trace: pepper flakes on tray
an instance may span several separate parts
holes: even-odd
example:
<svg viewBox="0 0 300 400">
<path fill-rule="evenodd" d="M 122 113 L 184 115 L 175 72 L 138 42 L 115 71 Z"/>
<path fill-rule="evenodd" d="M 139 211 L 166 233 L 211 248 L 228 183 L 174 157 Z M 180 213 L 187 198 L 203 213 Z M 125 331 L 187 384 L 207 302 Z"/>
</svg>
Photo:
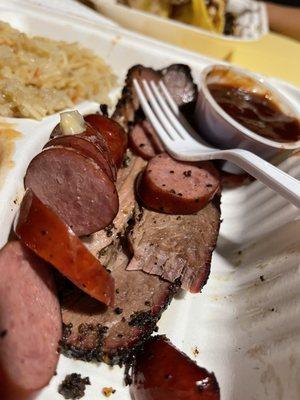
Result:
<svg viewBox="0 0 300 400">
<path fill-rule="evenodd" d="M 163 153 L 156 156 L 150 160 L 145 170 L 138 181 L 137 190 L 138 195 L 144 204 L 149 208 L 169 214 L 192 214 L 198 212 L 207 205 L 218 191 L 220 187 L 219 173 L 212 163 L 208 162 L 194 163 L 181 162 L 172 158 L 167 153 Z"/>
<path fill-rule="evenodd" d="M 81 375 L 76 373 L 72 373 L 72 374 L 67 375 L 63 381 L 59 386 L 58 389 L 58 393 L 60 393 L 66 400 L 71 399 L 73 400 L 82 398 L 84 396 L 85 392 L 86 385 L 90 385 L 91 384 L 89 378 L 90 377 L 82 378 Z"/>
</svg>

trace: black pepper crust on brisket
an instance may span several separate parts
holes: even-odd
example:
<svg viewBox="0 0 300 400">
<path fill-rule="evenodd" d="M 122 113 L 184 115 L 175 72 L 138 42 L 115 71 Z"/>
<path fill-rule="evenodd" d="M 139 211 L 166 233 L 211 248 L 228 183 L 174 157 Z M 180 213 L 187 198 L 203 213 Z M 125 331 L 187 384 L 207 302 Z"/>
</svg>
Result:
<svg viewBox="0 0 300 400">
<path fill-rule="evenodd" d="M 114 119 L 122 125 L 126 129 L 130 127 L 136 120 L 144 119 L 143 113 L 140 107 L 139 101 L 134 91 L 133 79 L 137 79 L 139 81 L 143 79 L 148 80 L 160 81 L 161 75 L 159 71 L 155 71 L 154 69 L 145 67 L 141 65 L 135 65 L 129 69 L 127 75 L 125 79 L 125 84 L 122 91 L 121 97 L 118 102 L 112 117 Z"/>
<path fill-rule="evenodd" d="M 130 68 L 125 79 L 125 85 L 112 117 L 120 123 L 123 127 L 128 128 L 137 121 L 144 119 L 144 115 L 140 107 L 139 101 L 135 93 L 133 85 L 133 79 L 141 80 L 144 79 L 148 81 L 152 80 L 156 82 L 162 79 L 183 113 L 188 117 L 192 115 L 196 103 L 197 93 L 197 87 L 193 81 L 190 68 L 186 65 L 182 64 L 173 64 L 161 70 L 156 70 L 140 65 L 136 65 Z"/>
<path fill-rule="evenodd" d="M 110 364 L 121 364 L 128 359 L 135 348 L 145 341 L 155 329 L 157 321 L 177 290 L 177 286 L 164 281 L 159 278 L 144 273 L 140 271 L 126 272 L 128 259 L 122 248 L 113 246 L 107 251 L 111 252 L 111 261 L 107 264 L 116 282 L 115 309 L 107 308 L 84 293 L 68 282 L 64 281 L 61 292 L 62 316 L 65 326 L 61 347 L 63 353 L 78 359 L 89 361 L 93 360 L 104 361 Z"/>
</svg>

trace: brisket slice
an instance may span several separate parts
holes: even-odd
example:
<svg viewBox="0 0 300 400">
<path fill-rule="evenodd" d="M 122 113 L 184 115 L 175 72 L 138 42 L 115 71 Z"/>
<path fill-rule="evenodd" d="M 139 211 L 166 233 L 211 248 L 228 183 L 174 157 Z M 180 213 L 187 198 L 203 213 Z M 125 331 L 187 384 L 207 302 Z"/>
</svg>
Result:
<svg viewBox="0 0 300 400">
<path fill-rule="evenodd" d="M 111 244 L 107 250 L 106 257 L 110 259 L 106 264 L 114 277 L 116 286 L 115 303 L 115 309 L 107 308 L 67 282 L 62 286 L 61 295 L 62 316 L 65 328 L 61 345 L 63 353 L 72 357 L 88 361 L 94 360 L 107 362 L 111 364 L 122 363 L 129 357 L 133 350 L 151 335 L 162 312 L 166 307 L 173 296 L 176 286 L 166 282 L 155 276 L 151 276 L 139 271 L 127 272 L 126 267 L 128 263 L 128 258 L 121 246 L 115 246 Z"/>
<path fill-rule="evenodd" d="M 131 155 L 131 161 L 127 168 L 120 171 L 118 183 L 120 199 L 120 211 L 116 218 L 117 222 L 111 231 L 101 231 L 86 239 L 86 244 L 93 254 L 99 257 L 103 265 L 110 270 L 115 280 L 116 289 L 114 310 L 107 308 L 79 290 L 66 280 L 61 282 L 60 298 L 62 310 L 62 316 L 65 328 L 61 346 L 65 354 L 82 360 L 104 360 L 112 364 L 124 362 L 136 348 L 151 335 L 162 312 L 166 308 L 179 286 L 180 281 L 172 284 L 155 275 L 151 275 L 141 271 L 125 271 L 132 256 L 128 237 L 135 237 L 143 231 L 155 234 L 154 225 L 151 212 L 138 206 L 135 201 L 134 194 L 134 179 L 145 163 L 140 159 Z M 155 213 L 156 220 L 162 223 L 167 218 L 171 217 L 165 225 L 163 234 L 172 236 L 178 228 L 178 224 L 180 220 L 180 232 L 176 232 L 179 243 L 182 230 L 182 241 L 187 240 L 186 233 L 195 223 L 198 230 L 195 236 L 190 235 L 188 246 L 181 249 L 181 256 L 188 256 L 190 249 L 202 244 L 200 231 L 205 229 L 206 225 L 211 223 L 217 227 L 219 220 L 218 208 L 211 203 L 197 215 L 176 217 Z M 207 266 L 203 269 L 202 286 L 209 273 L 209 265 L 214 243 L 212 241 L 207 249 L 206 258 Z M 171 247 L 171 257 L 175 258 L 175 249 Z M 145 239 L 140 245 L 145 248 Z M 162 231 L 158 230 L 159 238 Z M 164 250 L 164 243 L 160 243 Z M 136 241 L 133 246 L 138 246 Z"/>
<path fill-rule="evenodd" d="M 98 232 L 84 239 L 87 246 L 94 255 L 98 256 L 101 261 L 111 272 L 115 280 L 116 293 L 114 310 L 107 308 L 75 287 L 69 282 L 60 278 L 60 297 L 64 327 L 64 334 L 61 343 L 61 350 L 67 355 L 88 361 L 95 360 L 103 360 L 111 364 L 123 363 L 140 344 L 147 340 L 154 330 L 158 320 L 179 287 L 179 282 L 171 283 L 166 281 L 155 275 L 151 275 L 141 271 L 127 271 L 126 269 L 132 257 L 131 248 L 128 238 L 134 230 L 136 225 L 144 219 L 143 213 L 149 212 L 137 206 L 134 193 L 134 181 L 139 172 L 143 169 L 145 162 L 129 153 L 130 162 L 127 167 L 119 171 L 118 179 L 116 184 L 120 199 L 120 210 L 111 227 L 103 231 Z M 131 68 L 127 75 L 125 87 L 113 117 L 126 128 L 138 120 L 144 119 L 138 100 L 133 91 L 132 80 L 134 76 L 138 79 L 159 80 L 163 76 L 168 76 L 166 72 L 162 73 L 140 66 L 136 66 Z M 205 226 L 200 225 L 198 214 L 186 220 L 186 216 L 182 216 L 182 223 L 186 226 L 195 222 L 200 230 L 205 230 Z M 206 223 L 212 219 L 217 225 L 220 217 L 219 212 L 209 211 L 207 218 L 202 218 L 202 224 Z M 152 229 L 152 222 L 147 218 L 148 222 L 143 224 L 143 229 Z M 199 243 L 199 237 L 190 235 L 189 247 L 194 241 Z M 214 244 L 212 241 L 210 250 L 207 254 L 207 266 L 209 263 Z M 170 219 L 170 236 L 174 233 L 173 223 L 177 220 Z M 192 80 L 188 68 L 184 67 L 185 73 L 189 73 L 187 81 Z M 207 207 L 202 212 L 207 213 L 211 208 Z M 189 98 L 185 93 L 184 98 Z M 188 246 L 185 251 L 190 251 Z M 134 247 L 138 246 L 135 242 Z"/>
<path fill-rule="evenodd" d="M 104 360 L 112 364 L 121 363 L 127 358 L 134 349 L 151 335 L 162 312 L 166 307 L 177 289 L 178 285 L 166 282 L 155 276 L 151 276 L 141 271 L 125 271 L 130 258 L 126 239 L 128 227 L 141 217 L 141 210 L 136 204 L 134 192 L 134 182 L 137 175 L 145 165 L 144 161 L 128 153 L 131 160 L 128 166 L 119 171 L 117 184 L 120 200 L 120 209 L 112 227 L 94 234 L 84 240 L 90 250 L 113 275 L 116 289 L 114 310 L 107 308 L 79 290 L 69 282 L 65 280 L 60 280 L 60 298 L 63 322 L 65 327 L 61 347 L 64 354 L 83 360 Z"/>
<path fill-rule="evenodd" d="M 193 81 L 190 68 L 186 65 L 182 64 L 173 64 L 168 67 L 157 71 L 151 68 L 148 68 L 141 65 L 135 65 L 128 71 L 121 97 L 117 104 L 115 111 L 112 117 L 117 121 L 126 129 L 137 121 L 144 119 L 144 115 L 140 107 L 139 101 L 133 87 L 133 79 L 137 79 L 139 81 L 144 79 L 148 81 L 152 80 L 157 82 L 162 79 L 184 114 L 191 117 L 195 106 L 198 92 L 197 87 Z"/>
<path fill-rule="evenodd" d="M 214 200 L 196 214 L 178 216 L 176 215 L 164 214 L 145 209 L 141 218 L 137 221 L 130 233 L 129 238 L 134 256 L 127 267 L 127 271 L 142 270 L 147 273 L 157 275 L 171 282 L 180 281 L 183 288 L 194 293 L 199 292 L 208 279 L 212 253 L 216 245 L 219 231 L 220 221 L 220 216 L 219 197 Z"/>
<path fill-rule="evenodd" d="M 133 233 L 136 226 L 145 231 L 152 230 L 151 242 L 146 243 L 144 238 L 141 244 L 147 251 L 153 242 L 158 254 L 164 254 L 168 250 L 161 241 L 162 251 L 157 244 L 157 237 L 166 240 L 167 235 L 171 251 L 168 263 L 174 262 L 176 275 L 178 271 L 179 260 L 191 257 L 189 261 L 199 265 L 199 261 L 194 259 L 194 255 L 190 255 L 190 250 L 200 246 L 204 253 L 198 252 L 203 270 L 202 274 L 197 270 L 197 281 L 193 279 L 193 286 L 198 289 L 204 285 L 209 273 L 211 256 L 217 235 L 220 215 L 218 206 L 211 203 L 196 215 L 181 216 L 179 220 L 170 216 L 150 212 L 137 206 L 132 222 L 132 228 L 127 229 L 126 235 L 102 250 L 101 261 L 111 272 L 115 280 L 116 288 L 115 306 L 114 310 L 105 307 L 70 284 L 61 291 L 62 316 L 65 327 L 65 332 L 62 342 L 62 348 L 64 353 L 73 357 L 86 360 L 103 360 L 111 364 L 123 363 L 139 345 L 149 338 L 155 328 L 157 321 L 179 287 L 180 282 L 172 284 L 155 275 L 151 275 L 140 271 L 126 271 L 130 256 L 126 247 L 126 236 L 136 236 L 137 232 Z M 214 231 L 208 234 L 210 242 L 205 245 L 201 234 L 207 229 L 207 225 L 212 225 Z M 156 239 L 154 227 L 155 222 L 164 224 L 164 234 L 158 231 Z M 176 247 L 170 245 L 170 240 L 175 236 Z M 198 227 L 188 236 L 189 229 L 194 226 Z M 186 247 L 180 246 L 180 237 L 184 244 L 188 240 Z M 176 257 L 176 251 L 180 251 L 180 255 Z M 153 259 L 150 262 L 153 267 Z"/>
<path fill-rule="evenodd" d="M 131 125 L 137 120 L 145 119 L 142 110 L 141 112 L 139 101 L 135 92 L 133 84 L 133 79 L 137 79 L 139 81 L 143 80 L 143 79 L 148 81 L 152 80 L 157 82 L 161 79 L 161 75 L 159 71 L 155 71 L 154 69 L 145 67 L 141 65 L 135 65 L 129 69 L 125 80 L 125 84 L 122 93 L 112 117 L 126 129 Z"/>
<path fill-rule="evenodd" d="M 192 77 L 190 68 L 186 65 L 182 64 L 173 64 L 168 67 L 161 70 L 162 78 L 163 81 L 175 101 L 180 108 L 182 113 L 188 117 L 192 117 L 197 98 L 198 91 L 197 86 L 194 82 Z"/>
</svg>

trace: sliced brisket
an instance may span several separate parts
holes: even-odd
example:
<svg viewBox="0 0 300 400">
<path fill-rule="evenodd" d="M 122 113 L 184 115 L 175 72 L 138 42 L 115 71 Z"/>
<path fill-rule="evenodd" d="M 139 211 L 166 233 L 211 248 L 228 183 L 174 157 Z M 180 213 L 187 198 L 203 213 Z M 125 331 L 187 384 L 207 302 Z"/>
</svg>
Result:
<svg viewBox="0 0 300 400">
<path fill-rule="evenodd" d="M 115 305 L 115 310 L 106 308 L 68 283 L 68 287 L 61 291 L 62 316 L 66 329 L 62 344 L 63 351 L 68 355 L 85 360 L 104 360 L 112 364 L 124 362 L 134 349 L 151 335 L 161 314 L 169 303 L 178 287 L 179 282 L 172 284 L 155 275 L 147 274 L 141 271 L 125 271 L 129 261 L 128 249 L 122 246 L 126 237 L 122 236 L 120 240 L 116 240 L 101 250 L 99 255 L 102 263 L 111 271 L 116 284 Z M 180 277 L 188 261 L 194 268 L 186 269 L 184 276 L 184 285 L 192 286 L 194 291 L 198 291 L 204 284 L 209 275 L 211 254 L 214 248 L 217 236 L 220 216 L 218 207 L 211 203 L 196 215 L 183 216 L 179 217 L 156 213 L 136 207 L 133 230 L 128 229 L 127 233 L 131 236 L 134 248 L 138 250 L 137 256 L 144 254 L 149 263 L 149 269 L 153 268 L 157 258 L 159 262 L 164 259 L 169 269 L 169 273 Z M 154 258 L 152 246 L 158 257 Z M 130 265 L 134 263 L 137 258 L 133 258 Z M 140 243 L 136 238 L 140 234 Z M 173 261 L 175 269 L 171 269 Z"/>
<path fill-rule="evenodd" d="M 133 87 L 133 79 L 137 79 L 139 81 L 144 79 L 148 81 L 152 80 L 157 82 L 162 79 L 170 92 L 181 109 L 187 116 L 192 115 L 196 101 L 197 93 L 197 86 L 194 84 L 190 69 L 188 66 L 181 64 L 173 64 L 161 70 L 155 71 L 154 69 L 145 67 L 141 65 L 134 66 L 128 71 L 121 97 L 117 104 L 115 111 L 112 117 L 124 127 L 126 128 L 138 120 L 144 119 L 144 115 L 140 107 L 139 101 Z"/>
<path fill-rule="evenodd" d="M 210 203 L 196 214 L 179 216 L 159 213 L 145 209 L 141 219 L 134 226 L 129 237 L 134 256 L 128 266 L 127 270 L 142 270 L 148 273 L 157 275 L 171 282 L 180 281 L 183 288 L 192 292 L 199 292 L 206 282 L 209 275 L 212 252 L 215 248 L 219 230 L 220 220 L 219 197 L 215 201 Z"/>
<path fill-rule="evenodd" d="M 114 310 L 104 307 L 99 302 L 95 301 L 67 281 L 61 281 L 60 290 L 60 298 L 62 309 L 62 316 L 65 327 L 65 333 L 61 345 L 64 353 L 73 357 L 86 360 L 103 360 L 112 364 L 124 361 L 136 346 L 151 335 L 162 312 L 168 304 L 178 286 L 164 281 L 157 277 L 148 275 L 141 271 L 126 271 L 130 256 L 126 241 L 126 229 L 136 220 L 140 220 L 142 211 L 136 204 L 134 192 L 134 184 L 135 178 L 145 165 L 143 160 L 129 154 L 131 161 L 127 167 L 120 170 L 117 183 L 120 201 L 120 210 L 110 230 L 106 229 L 90 236 L 85 239 L 85 243 L 90 250 L 113 275 L 116 289 Z"/>
<path fill-rule="evenodd" d="M 146 163 L 141 158 L 133 156 L 129 151 L 125 168 L 121 169 L 118 174 L 117 186 L 120 202 L 119 212 L 111 226 L 84 239 L 85 243 L 92 253 L 97 256 L 114 277 L 116 290 L 114 310 L 107 308 L 88 296 L 68 282 L 62 280 L 60 294 L 65 330 L 61 345 L 63 352 L 76 358 L 87 360 L 103 360 L 112 364 L 124 362 L 133 351 L 151 335 L 162 312 L 166 308 L 179 286 L 179 282 L 171 283 L 158 276 L 139 271 L 126 271 L 128 264 L 132 265 L 144 255 L 149 261 L 151 265 L 144 270 L 152 269 L 153 254 L 150 249 L 154 244 L 160 258 L 165 256 L 168 246 L 171 251 L 167 264 L 169 273 L 180 277 L 184 271 L 184 280 L 188 286 L 191 282 L 195 289 L 200 290 L 208 276 L 211 253 L 215 245 L 218 232 L 220 214 L 218 205 L 210 204 L 198 214 L 178 217 L 170 215 L 163 215 L 146 210 L 137 205 L 134 190 L 135 179 Z M 175 73 L 179 74 L 175 87 L 169 89 L 176 98 L 180 105 L 193 104 L 196 97 L 196 91 L 188 67 L 172 66 L 162 71 L 158 71 L 138 65 L 129 70 L 124 88 L 113 117 L 127 129 L 136 121 L 145 119 L 133 89 L 132 78 L 158 81 L 162 76 L 168 86 L 173 79 L 177 80 Z M 187 262 L 194 263 L 196 274 L 193 273 L 193 268 L 187 269 Z M 164 226 L 156 230 L 154 217 Z M 174 261 L 175 271 L 171 271 L 171 262 Z M 178 91 L 180 86 L 184 92 L 182 97 Z M 167 241 L 159 243 L 158 237 Z M 203 269 L 199 278 L 199 267 Z M 172 240 L 175 236 L 175 247 Z M 201 260 L 194 260 L 199 256 Z"/>
<path fill-rule="evenodd" d="M 145 67 L 141 65 L 135 65 L 128 71 L 121 97 L 118 102 L 115 111 L 112 116 L 112 118 L 122 125 L 124 128 L 128 128 L 129 125 L 134 123 L 135 120 L 139 119 L 143 119 L 143 114 L 140 109 L 139 101 L 135 93 L 133 83 L 133 79 L 140 81 L 144 79 L 148 81 L 153 80 L 157 82 L 161 79 L 161 75 L 159 71 L 155 71 L 154 69 Z"/>
<path fill-rule="evenodd" d="M 62 318 L 65 325 L 65 331 L 62 342 L 62 349 L 65 354 L 88 361 L 93 360 L 104 361 L 112 364 L 121 363 L 127 358 L 134 349 L 136 345 L 140 344 L 151 335 L 162 312 L 166 308 L 174 293 L 175 285 L 165 282 L 157 277 L 146 274 L 141 271 L 126 272 L 126 267 L 129 259 L 121 247 L 112 244 L 106 250 L 107 268 L 110 269 L 116 283 L 115 308 L 111 309 L 105 307 L 70 284 L 61 291 Z"/>
<path fill-rule="evenodd" d="M 188 116 L 191 116 L 194 110 L 195 105 L 198 91 L 196 85 L 193 81 L 190 68 L 186 65 L 182 64 L 174 64 L 162 70 L 161 69 L 162 79 L 173 98 L 181 109 L 184 114 Z"/>
</svg>

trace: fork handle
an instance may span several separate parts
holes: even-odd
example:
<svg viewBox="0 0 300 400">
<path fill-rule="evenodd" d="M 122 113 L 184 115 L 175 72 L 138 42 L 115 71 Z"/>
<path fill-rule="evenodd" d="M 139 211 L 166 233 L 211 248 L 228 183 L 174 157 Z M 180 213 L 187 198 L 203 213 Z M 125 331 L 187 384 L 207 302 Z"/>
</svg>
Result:
<svg viewBox="0 0 300 400">
<path fill-rule="evenodd" d="M 248 150 L 240 149 L 235 149 L 234 151 L 228 150 L 223 151 L 220 154 L 221 158 L 234 163 L 272 189 L 284 197 L 297 207 L 300 208 L 300 181 L 291 176 Z"/>
</svg>

